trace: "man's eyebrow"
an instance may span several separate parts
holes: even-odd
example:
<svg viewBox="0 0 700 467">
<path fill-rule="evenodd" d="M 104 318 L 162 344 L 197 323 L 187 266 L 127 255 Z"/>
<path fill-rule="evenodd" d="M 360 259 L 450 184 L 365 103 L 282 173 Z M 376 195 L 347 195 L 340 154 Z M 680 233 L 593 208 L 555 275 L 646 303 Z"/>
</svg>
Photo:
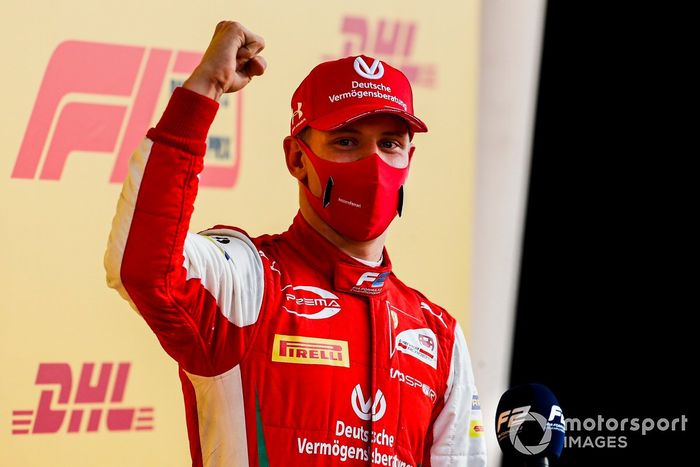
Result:
<svg viewBox="0 0 700 467">
<path fill-rule="evenodd" d="M 353 128 L 339 128 L 341 129 L 331 130 L 326 132 L 332 136 L 339 134 L 344 134 L 348 133 L 353 134 L 358 134 L 362 133 L 358 130 Z M 408 134 L 408 130 L 399 130 L 395 131 L 388 131 L 382 132 L 382 135 L 391 136 L 402 136 Z"/>
<path fill-rule="evenodd" d="M 356 134 L 360 133 L 360 131 L 352 128 L 339 128 L 341 129 L 337 129 L 328 131 L 329 134 L 334 135 L 342 133 L 349 133 Z"/>
<path fill-rule="evenodd" d="M 402 130 L 398 131 L 389 131 L 381 133 L 384 135 L 391 136 L 401 136 L 405 135 L 409 133 L 408 130 Z"/>
</svg>

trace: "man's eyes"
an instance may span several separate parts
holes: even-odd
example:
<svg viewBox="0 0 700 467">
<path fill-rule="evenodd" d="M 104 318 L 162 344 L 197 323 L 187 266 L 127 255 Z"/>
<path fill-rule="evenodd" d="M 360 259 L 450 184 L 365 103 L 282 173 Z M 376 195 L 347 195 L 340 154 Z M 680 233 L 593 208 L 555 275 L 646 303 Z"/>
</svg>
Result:
<svg viewBox="0 0 700 467">
<path fill-rule="evenodd" d="M 343 147 L 349 147 L 358 144 L 355 140 L 351 138 L 339 138 L 335 140 L 334 139 L 333 144 Z M 378 145 L 382 148 L 389 150 L 393 150 L 402 146 L 396 141 L 392 140 L 384 140 L 386 141 L 381 141 Z"/>
<path fill-rule="evenodd" d="M 394 149 L 400 147 L 400 145 L 395 141 L 384 141 L 380 143 L 381 146 L 387 149 Z"/>
<path fill-rule="evenodd" d="M 337 144 L 341 146 L 349 146 L 354 143 L 353 142 L 352 139 L 348 138 L 340 138 L 335 141 L 335 144 Z"/>
</svg>

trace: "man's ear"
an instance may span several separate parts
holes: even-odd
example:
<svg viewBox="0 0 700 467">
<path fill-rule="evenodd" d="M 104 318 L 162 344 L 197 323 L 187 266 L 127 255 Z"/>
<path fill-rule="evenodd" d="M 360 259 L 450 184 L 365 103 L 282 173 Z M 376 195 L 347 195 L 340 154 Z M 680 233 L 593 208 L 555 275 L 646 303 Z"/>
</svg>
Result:
<svg viewBox="0 0 700 467">
<path fill-rule="evenodd" d="M 293 177 L 302 182 L 305 183 L 308 175 L 306 166 L 303 157 L 303 152 L 295 137 L 290 136 L 286 136 L 283 142 L 283 146 L 285 154 L 285 159 L 288 170 Z"/>
</svg>

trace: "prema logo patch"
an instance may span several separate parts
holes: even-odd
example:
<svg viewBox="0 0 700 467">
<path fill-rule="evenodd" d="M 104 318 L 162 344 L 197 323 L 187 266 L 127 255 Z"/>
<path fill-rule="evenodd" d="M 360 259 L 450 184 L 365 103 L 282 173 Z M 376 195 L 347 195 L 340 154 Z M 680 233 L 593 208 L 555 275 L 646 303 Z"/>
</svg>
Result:
<svg viewBox="0 0 700 467">
<path fill-rule="evenodd" d="M 386 411 L 387 405 L 386 399 L 381 390 L 382 389 L 378 389 L 373 397 L 369 396 L 366 400 L 365 398 L 360 384 L 357 384 L 353 390 L 351 398 L 351 404 L 354 411 L 359 418 L 363 420 L 367 420 L 378 421 L 383 417 Z"/>
<path fill-rule="evenodd" d="M 427 327 L 422 329 L 409 329 L 401 332 L 397 335 L 394 349 L 406 354 L 414 357 L 435 369 L 437 368 L 437 354 L 438 350 L 436 345 L 437 339 L 433 331 Z"/>
<path fill-rule="evenodd" d="M 36 410 L 12 410 L 12 434 L 16 435 L 110 431 L 137 431 L 154 430 L 154 407 L 125 407 L 123 403 L 131 363 L 82 363 L 77 383 L 74 387 L 73 372 L 70 363 L 40 363 L 34 385 L 49 387 L 42 389 Z"/>
<path fill-rule="evenodd" d="M 350 366 L 348 346 L 348 341 L 318 338 L 302 336 L 293 336 L 276 334 L 273 342 L 272 361 L 286 363 L 326 365 L 333 366 L 346 367 Z"/>
<path fill-rule="evenodd" d="M 285 296 L 285 305 L 282 306 L 287 312 L 298 316 L 304 318 L 315 320 L 330 318 L 341 311 L 340 300 L 338 296 L 324 289 L 313 286 L 297 286 L 287 285 L 281 291 L 286 291 Z"/>
<path fill-rule="evenodd" d="M 56 47 L 46 69 L 11 176 L 16 179 L 60 180 L 69 157 L 75 152 L 106 153 L 115 157 L 109 182 L 120 183 L 126 178 L 129 157 L 142 139 L 151 125 L 161 93 L 175 88 L 199 63 L 202 53 L 196 52 L 79 41 L 66 41 Z M 235 184 L 239 169 L 242 101 L 238 92 L 232 97 L 227 96 L 221 102 L 220 118 L 233 120 L 233 124 L 222 132 L 217 132 L 215 122 L 207 142 L 208 150 L 205 160 L 205 169 L 199 178 L 202 186 L 230 187 Z"/>
</svg>

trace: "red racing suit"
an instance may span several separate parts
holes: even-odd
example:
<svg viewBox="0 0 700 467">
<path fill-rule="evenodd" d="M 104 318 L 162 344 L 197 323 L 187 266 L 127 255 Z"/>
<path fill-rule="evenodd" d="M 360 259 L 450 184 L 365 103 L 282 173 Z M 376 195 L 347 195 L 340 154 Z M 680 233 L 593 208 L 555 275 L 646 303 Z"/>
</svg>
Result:
<svg viewBox="0 0 700 467">
<path fill-rule="evenodd" d="M 195 466 L 381 465 L 388 466 L 484 466 L 486 456 L 478 400 L 464 336 L 455 318 L 394 276 L 386 250 L 382 266 L 370 267 L 348 256 L 322 237 L 298 214 L 287 233 L 251 238 L 239 229 L 220 226 L 199 234 L 187 233 L 204 158 L 206 134 L 219 106 L 215 101 L 178 87 L 160 121 L 132 157 L 114 219 L 105 258 L 108 282 L 141 314 L 169 355 L 179 363 L 192 460 Z"/>
</svg>

